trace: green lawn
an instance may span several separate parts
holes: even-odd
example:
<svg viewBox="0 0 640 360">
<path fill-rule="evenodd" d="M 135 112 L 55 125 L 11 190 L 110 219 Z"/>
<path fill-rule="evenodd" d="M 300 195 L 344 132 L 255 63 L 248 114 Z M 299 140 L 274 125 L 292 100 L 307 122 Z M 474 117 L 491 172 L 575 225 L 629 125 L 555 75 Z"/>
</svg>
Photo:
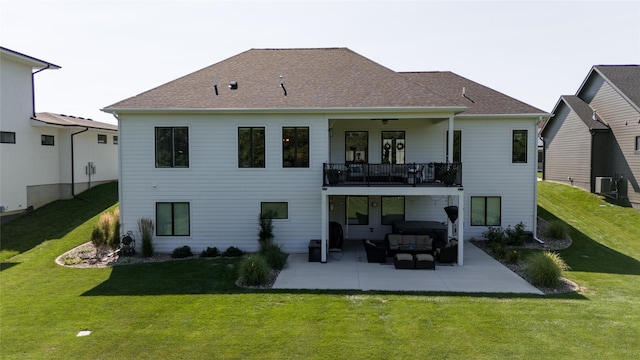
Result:
<svg viewBox="0 0 640 360">
<path fill-rule="evenodd" d="M 540 214 L 548 219 L 557 218 L 568 224 L 574 244 L 560 253 L 573 269 L 567 276 L 586 288 L 582 293 L 547 296 L 525 296 L 505 294 L 378 293 L 358 292 L 312 292 L 238 289 L 234 284 L 238 260 L 191 260 L 100 269 L 72 269 L 55 265 L 54 258 L 86 240 L 102 210 L 116 206 L 113 185 L 101 186 L 81 194 L 86 199 L 55 203 L 21 221 L 2 226 L 2 254 L 18 254 L 4 260 L 0 277 L 0 353 L 3 359 L 313 359 L 484 359 L 524 358 L 569 359 L 636 358 L 640 350 L 640 229 L 640 212 L 610 205 L 583 191 L 561 185 L 540 182 Z M 77 208 L 83 216 L 64 216 L 61 212 Z M 88 337 L 75 337 L 78 332 L 87 329 L 93 332 Z M 55 216 L 59 218 L 52 222 L 44 218 Z"/>
</svg>

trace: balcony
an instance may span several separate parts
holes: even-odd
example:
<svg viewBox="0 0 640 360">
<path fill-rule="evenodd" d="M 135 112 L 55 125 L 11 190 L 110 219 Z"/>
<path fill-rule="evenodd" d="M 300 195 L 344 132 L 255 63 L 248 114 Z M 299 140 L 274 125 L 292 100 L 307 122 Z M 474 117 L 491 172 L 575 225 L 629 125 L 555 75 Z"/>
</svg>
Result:
<svg viewBox="0 0 640 360">
<path fill-rule="evenodd" d="M 353 163 L 325 163 L 323 167 L 323 186 L 444 186 L 462 186 L 462 163 L 433 163 L 387 164 Z"/>
</svg>

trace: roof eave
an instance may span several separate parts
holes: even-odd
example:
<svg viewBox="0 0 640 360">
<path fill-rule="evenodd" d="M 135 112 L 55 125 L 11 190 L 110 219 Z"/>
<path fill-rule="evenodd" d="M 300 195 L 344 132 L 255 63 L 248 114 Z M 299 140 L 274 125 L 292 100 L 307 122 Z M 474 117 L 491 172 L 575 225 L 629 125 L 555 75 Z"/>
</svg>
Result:
<svg viewBox="0 0 640 360">
<path fill-rule="evenodd" d="M 40 69 L 49 69 L 56 70 L 61 68 L 61 67 L 52 63 L 24 54 L 18 52 L 4 47 L 0 47 L 0 51 L 6 56 L 16 61 L 28 64 L 33 68 Z"/>
<path fill-rule="evenodd" d="M 33 122 L 37 123 L 32 125 L 37 126 L 44 126 L 58 128 L 71 128 L 75 127 L 80 128 L 87 128 L 99 130 L 118 132 L 118 129 L 109 128 L 98 126 L 92 126 L 77 124 L 60 124 L 48 122 L 37 118 L 32 117 L 29 119 Z"/>
</svg>

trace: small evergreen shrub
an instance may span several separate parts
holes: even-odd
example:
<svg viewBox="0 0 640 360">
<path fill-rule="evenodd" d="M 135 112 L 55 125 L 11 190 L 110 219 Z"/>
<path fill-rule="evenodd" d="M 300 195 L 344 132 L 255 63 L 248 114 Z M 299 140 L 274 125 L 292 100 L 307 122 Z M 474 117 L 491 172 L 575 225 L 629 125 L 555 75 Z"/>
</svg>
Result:
<svg viewBox="0 0 640 360">
<path fill-rule="evenodd" d="M 193 254 L 190 248 L 190 247 L 185 245 L 185 246 L 180 247 L 175 249 L 174 250 L 171 255 L 172 258 L 185 258 L 193 256 Z"/>
<path fill-rule="evenodd" d="M 553 220 L 555 221 L 550 222 L 547 227 L 545 231 L 545 234 L 549 237 L 560 240 L 564 239 L 566 235 L 566 227 L 564 223 L 558 220 Z"/>
<path fill-rule="evenodd" d="M 497 243 L 501 244 L 505 244 L 506 240 L 505 234 L 503 229 L 501 228 L 503 227 L 490 227 L 482 233 L 482 236 L 491 244 Z"/>
<path fill-rule="evenodd" d="M 526 226 L 521 222 L 513 227 L 512 229 L 509 225 L 504 232 L 506 240 L 506 245 L 517 246 L 524 245 L 525 241 L 525 230 Z"/>
<path fill-rule="evenodd" d="M 261 243 L 268 242 L 272 240 L 273 236 L 273 215 L 270 211 L 265 213 L 260 213 L 258 217 L 258 222 L 260 227 L 259 234 L 259 239 Z"/>
<path fill-rule="evenodd" d="M 110 240 L 109 241 L 109 247 L 114 250 L 119 248 L 120 246 L 120 240 L 121 236 L 120 231 L 120 213 L 119 208 L 116 208 L 113 213 L 112 236 Z"/>
<path fill-rule="evenodd" d="M 238 248 L 233 246 L 230 246 L 222 255 L 222 256 L 227 257 L 239 257 L 244 255 L 244 252 Z"/>
<path fill-rule="evenodd" d="M 271 270 L 266 260 L 263 255 L 258 253 L 256 254 L 252 254 L 243 259 L 240 265 L 240 277 L 242 282 L 246 285 L 257 286 L 266 284 L 269 280 Z"/>
<path fill-rule="evenodd" d="M 520 257 L 520 253 L 516 250 L 508 250 L 507 252 L 506 250 L 505 259 L 506 261 L 511 264 L 515 264 L 519 261 Z"/>
<path fill-rule="evenodd" d="M 261 244 L 259 253 L 264 257 L 268 264 L 271 268 L 279 270 L 283 269 L 286 263 L 287 259 L 287 254 L 282 251 L 279 245 L 269 241 Z"/>
<path fill-rule="evenodd" d="M 100 248 L 106 246 L 106 238 L 104 233 L 101 227 L 94 227 L 92 231 L 91 237 L 91 241 L 93 245 L 97 248 Z"/>
<path fill-rule="evenodd" d="M 208 247 L 200 253 L 200 257 L 216 257 L 220 255 L 220 253 L 216 246 L 212 248 L 210 247 Z"/>
<path fill-rule="evenodd" d="M 534 285 L 546 287 L 553 287 L 559 284 L 563 271 L 568 270 L 568 267 L 558 254 L 547 251 L 540 252 L 536 252 L 525 259 L 524 265 L 523 269 Z"/>
<path fill-rule="evenodd" d="M 154 225 L 152 220 L 147 218 L 142 218 L 138 220 L 138 227 L 142 237 L 142 253 L 143 257 L 149 257 L 153 256 L 154 251 L 153 244 L 153 237 Z"/>
</svg>

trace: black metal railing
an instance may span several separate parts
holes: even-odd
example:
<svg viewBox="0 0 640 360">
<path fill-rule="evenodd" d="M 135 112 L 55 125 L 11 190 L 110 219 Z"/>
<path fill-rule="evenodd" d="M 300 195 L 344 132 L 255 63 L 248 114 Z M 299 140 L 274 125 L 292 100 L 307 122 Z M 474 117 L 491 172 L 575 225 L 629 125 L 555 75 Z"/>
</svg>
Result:
<svg viewBox="0 0 640 360">
<path fill-rule="evenodd" d="M 381 186 L 385 185 L 400 186 L 462 186 L 462 163 L 441 163 L 431 162 L 429 163 L 388 164 L 354 163 L 325 163 L 323 167 L 323 186 Z"/>
</svg>

